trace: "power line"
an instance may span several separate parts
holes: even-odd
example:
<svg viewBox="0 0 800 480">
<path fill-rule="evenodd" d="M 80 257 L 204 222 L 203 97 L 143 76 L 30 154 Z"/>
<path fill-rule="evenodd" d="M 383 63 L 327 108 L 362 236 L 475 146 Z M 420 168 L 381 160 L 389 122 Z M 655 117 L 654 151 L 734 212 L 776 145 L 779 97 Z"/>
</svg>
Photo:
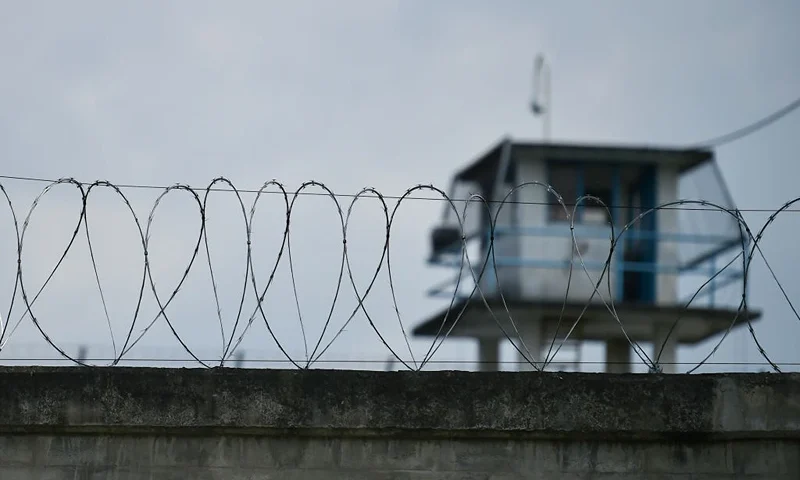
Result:
<svg viewBox="0 0 800 480">
<path fill-rule="evenodd" d="M 792 102 L 778 110 L 763 118 L 746 126 L 723 135 L 709 139 L 705 141 L 696 143 L 688 147 L 689 149 L 718 147 L 725 144 L 731 143 L 750 135 L 774 123 L 800 107 L 800 97 Z"/>
</svg>

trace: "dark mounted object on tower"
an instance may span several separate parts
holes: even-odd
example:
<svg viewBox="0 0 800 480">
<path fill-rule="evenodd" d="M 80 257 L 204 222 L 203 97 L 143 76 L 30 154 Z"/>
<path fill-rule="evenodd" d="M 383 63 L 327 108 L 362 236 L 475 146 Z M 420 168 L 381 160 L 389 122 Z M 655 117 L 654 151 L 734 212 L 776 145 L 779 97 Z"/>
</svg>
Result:
<svg viewBox="0 0 800 480">
<path fill-rule="evenodd" d="M 441 226 L 433 229 L 431 236 L 433 254 L 435 255 L 450 250 L 460 249 L 462 241 L 462 232 L 458 227 L 450 226 Z"/>
</svg>

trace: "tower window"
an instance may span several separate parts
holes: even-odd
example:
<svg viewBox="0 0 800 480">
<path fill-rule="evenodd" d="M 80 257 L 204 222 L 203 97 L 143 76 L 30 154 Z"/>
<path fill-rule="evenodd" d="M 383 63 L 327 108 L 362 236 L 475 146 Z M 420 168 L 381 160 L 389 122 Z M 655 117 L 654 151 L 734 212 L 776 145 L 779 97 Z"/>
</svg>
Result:
<svg viewBox="0 0 800 480">
<path fill-rule="evenodd" d="M 612 167 L 607 165 L 591 165 L 572 163 L 555 164 L 551 163 L 549 167 L 549 181 L 551 186 L 562 198 L 567 208 L 569 215 L 577 214 L 576 222 L 599 224 L 608 224 L 611 220 L 606 206 L 612 207 Z M 552 222 L 558 222 L 569 221 L 562 205 L 556 201 L 555 197 L 551 195 L 548 199 L 549 204 L 548 213 L 548 219 Z M 591 195 L 601 200 L 605 206 L 601 205 L 595 201 L 584 199 L 577 210 L 573 210 L 577 200 L 586 195 Z"/>
</svg>

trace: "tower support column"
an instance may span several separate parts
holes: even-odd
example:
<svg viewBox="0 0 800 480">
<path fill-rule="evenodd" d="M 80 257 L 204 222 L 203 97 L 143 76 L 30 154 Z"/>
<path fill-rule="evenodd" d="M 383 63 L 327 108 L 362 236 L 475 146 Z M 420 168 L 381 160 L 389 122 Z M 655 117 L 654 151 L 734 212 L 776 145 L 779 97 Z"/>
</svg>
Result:
<svg viewBox="0 0 800 480">
<path fill-rule="evenodd" d="M 479 371 L 499 371 L 500 349 L 500 341 L 495 338 L 478 338 L 478 350 Z"/>
<path fill-rule="evenodd" d="M 518 325 L 518 330 L 521 337 L 514 340 L 518 350 L 516 354 L 518 361 L 518 371 L 535 371 L 536 369 L 529 361 L 541 366 L 543 359 L 541 355 L 542 345 L 542 331 L 541 324 L 538 320 L 534 320 L 529 323 Z"/>
<path fill-rule="evenodd" d="M 625 338 L 621 339 L 607 340 L 606 345 L 605 360 L 607 373 L 631 373 L 631 346 Z"/>
<path fill-rule="evenodd" d="M 677 336 L 675 331 L 667 338 L 670 332 L 671 324 L 656 325 L 653 340 L 653 361 L 657 358 L 663 373 L 677 373 Z M 658 356 L 661 351 L 660 359 Z"/>
</svg>

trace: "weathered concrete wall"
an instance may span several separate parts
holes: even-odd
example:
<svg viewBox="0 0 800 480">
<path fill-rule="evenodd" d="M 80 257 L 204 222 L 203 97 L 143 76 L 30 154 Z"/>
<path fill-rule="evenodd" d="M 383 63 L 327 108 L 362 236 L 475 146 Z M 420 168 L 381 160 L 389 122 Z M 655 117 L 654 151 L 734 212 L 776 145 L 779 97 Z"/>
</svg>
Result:
<svg viewBox="0 0 800 480">
<path fill-rule="evenodd" d="M 775 480 L 800 478 L 800 375 L 638 375 L 434 372 L 426 373 L 396 373 L 340 371 L 210 370 L 114 368 L 1 368 L 0 373 L 0 479 L 454 479 L 679 479 L 718 480 L 732 478 Z"/>
</svg>

